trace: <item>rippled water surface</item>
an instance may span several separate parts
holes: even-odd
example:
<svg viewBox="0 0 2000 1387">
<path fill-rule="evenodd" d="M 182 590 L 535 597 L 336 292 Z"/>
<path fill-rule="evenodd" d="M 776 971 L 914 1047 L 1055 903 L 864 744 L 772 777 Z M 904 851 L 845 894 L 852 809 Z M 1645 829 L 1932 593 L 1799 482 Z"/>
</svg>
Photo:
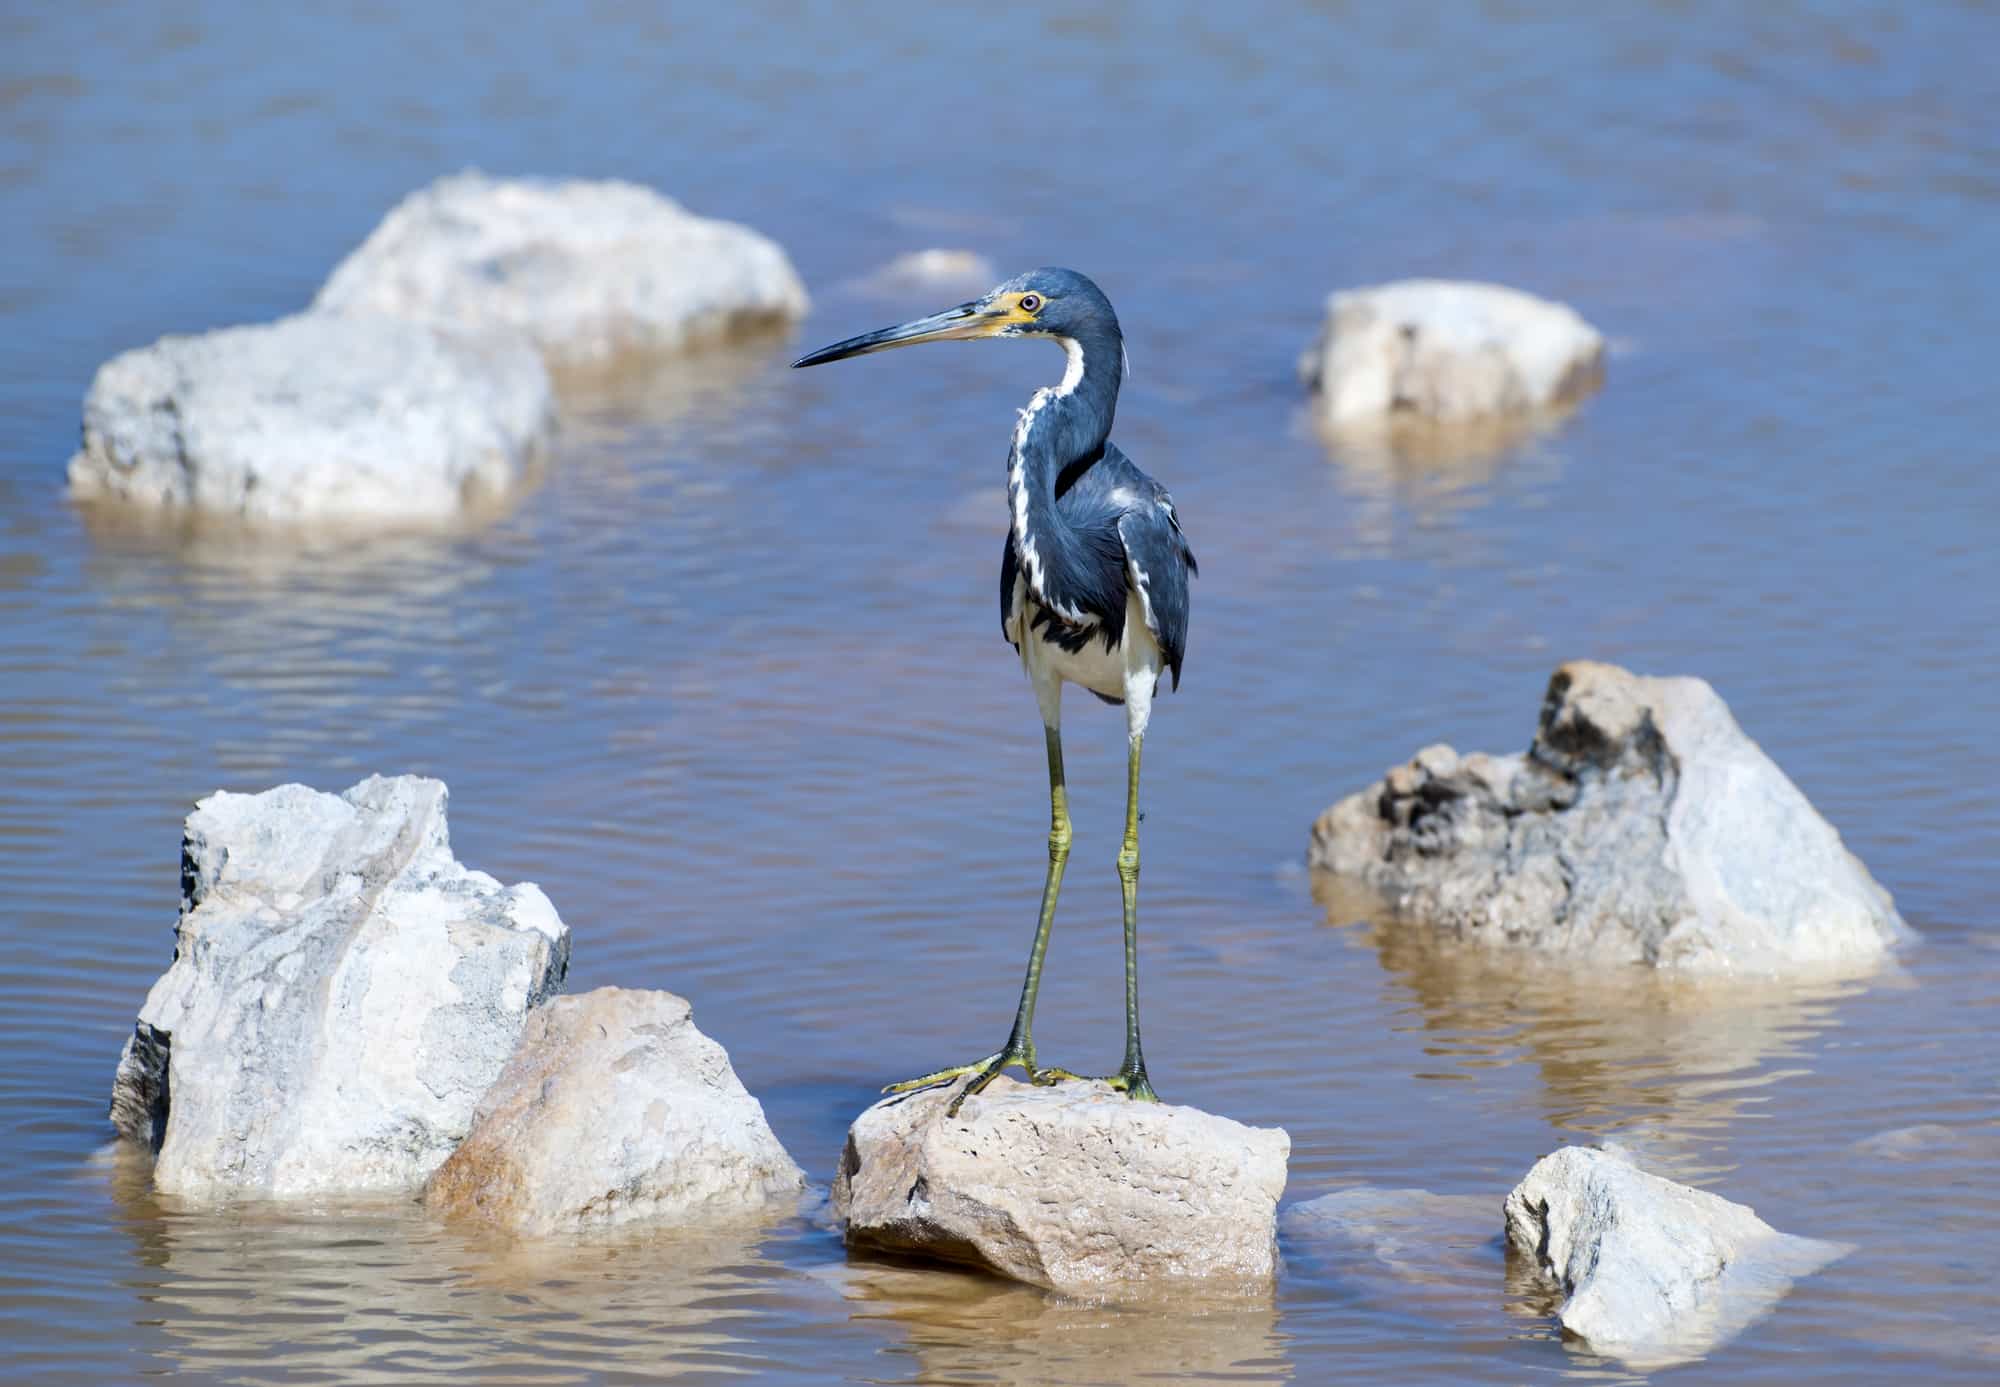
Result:
<svg viewBox="0 0 2000 1387">
<path fill-rule="evenodd" d="M 2000 1018 L 1996 406 L 2000 157 L 1991 102 L 2000 20 L 1989 5 L 1377 5 L 1299 9 L 1156 5 L 924 15 L 917 8 L 371 5 L 337 21 L 259 5 L 10 7 L 0 21 L 0 1014 L 0 1372 L 43 1383 L 169 1375 L 251 1382 L 709 1380 L 746 1375 L 779 1382 L 1518 1381 L 1621 1375 L 1552 1332 L 1546 1300 L 1510 1283 L 1494 1238 L 1459 1245 L 1426 1280 L 1295 1246 L 1269 1303 L 1099 1307 L 954 1274 L 855 1264 L 815 1220 L 529 1252 L 430 1225 L 402 1205 L 194 1211 L 160 1201 L 103 1121 L 116 1048 L 171 949 L 179 821 L 202 793 L 412 770 L 448 779 L 459 855 L 505 880 L 539 880 L 575 931 L 573 986 L 662 986 L 687 994 L 803 1165 L 827 1178 L 848 1120 L 881 1081 L 991 1049 L 1009 1021 L 1041 871 L 1046 792 L 1033 701 L 998 633 L 993 591 L 1010 411 L 1058 365 L 1045 351 L 940 349 L 792 375 L 787 353 L 941 304 L 858 287 L 893 254 L 933 244 L 1092 272 L 1121 308 L 1134 362 L 1116 437 L 1172 486 L 1203 564 L 1186 678 L 1149 737 L 1143 944 L 1149 1059 L 1167 1096 L 1292 1132 L 1292 1199 L 1362 1182 L 1492 1199 L 1559 1143 L 1612 1137 L 1792 1231 L 1858 1246 L 1741 1339 L 1667 1380 L 1989 1382 L 2000 1376 Z M 636 178 L 778 237 L 816 293 L 799 333 L 572 392 L 560 456 L 506 514 L 459 533 L 261 544 L 74 509 L 59 488 L 91 370 L 125 346 L 292 310 L 405 190 L 463 165 Z M 1580 655 L 1707 677 L 1895 895 L 1923 940 L 1886 976 L 1812 987 L 1711 991 L 1480 967 L 1366 925 L 1298 866 L 1314 813 L 1430 740 L 1501 751 L 1524 745 L 1552 665 Z M 1575 303 L 1616 341 L 1606 389 L 1558 429 L 1466 456 L 1328 447 L 1306 422 L 1292 368 L 1331 287 L 1420 272 L 1498 278 Z M 1078 837 L 1037 1034 L 1051 1062 L 1106 1066 L 1117 1057 L 1119 718 L 1072 698 L 1068 741 Z"/>
</svg>

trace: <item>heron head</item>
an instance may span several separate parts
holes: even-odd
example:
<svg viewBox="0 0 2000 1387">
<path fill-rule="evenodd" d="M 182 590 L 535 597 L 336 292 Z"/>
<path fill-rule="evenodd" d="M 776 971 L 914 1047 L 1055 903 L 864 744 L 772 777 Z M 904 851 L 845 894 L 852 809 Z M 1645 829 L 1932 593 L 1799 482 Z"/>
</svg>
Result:
<svg viewBox="0 0 2000 1387">
<path fill-rule="evenodd" d="M 1119 324 L 1108 300 L 1091 280 L 1075 271 L 1052 267 L 1033 270 L 1010 279 L 979 298 L 929 316 L 841 341 L 802 357 L 791 364 L 798 368 L 925 342 L 1020 337 L 1080 341 L 1102 338 L 1120 339 Z"/>
</svg>

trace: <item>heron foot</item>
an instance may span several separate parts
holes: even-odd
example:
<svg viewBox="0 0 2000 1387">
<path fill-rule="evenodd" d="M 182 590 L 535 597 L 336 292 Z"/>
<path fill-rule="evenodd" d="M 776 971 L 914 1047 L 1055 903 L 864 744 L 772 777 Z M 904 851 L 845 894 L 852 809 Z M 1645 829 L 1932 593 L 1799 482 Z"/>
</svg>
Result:
<svg viewBox="0 0 2000 1387">
<path fill-rule="evenodd" d="M 1044 1086 L 1082 1077 L 1065 1070 L 1037 1068 L 1032 1043 L 1011 1043 L 1002 1050 L 970 1063 L 943 1068 L 915 1078 L 887 1085 L 881 1091 L 886 1094 L 906 1093 L 943 1084 L 971 1074 L 972 1079 L 953 1099 L 946 1111 L 946 1117 L 955 1117 L 966 1098 L 980 1092 L 1009 1067 L 1019 1067 L 1032 1084 Z"/>
<path fill-rule="evenodd" d="M 1157 1103 L 1161 1101 L 1151 1084 L 1143 1066 L 1136 1069 L 1123 1069 L 1103 1080 L 1115 1090 L 1123 1092 L 1133 1101 Z"/>
<path fill-rule="evenodd" d="M 1124 1092 L 1131 1100 L 1156 1103 L 1161 1101 L 1143 1069 L 1132 1071 L 1123 1070 L 1108 1076 L 1092 1076 L 1080 1074 L 1061 1068 L 1051 1067 L 1033 1071 L 1031 1081 L 1037 1085 L 1050 1086 L 1063 1081 L 1090 1082 L 1102 1082 L 1116 1091 Z"/>
</svg>

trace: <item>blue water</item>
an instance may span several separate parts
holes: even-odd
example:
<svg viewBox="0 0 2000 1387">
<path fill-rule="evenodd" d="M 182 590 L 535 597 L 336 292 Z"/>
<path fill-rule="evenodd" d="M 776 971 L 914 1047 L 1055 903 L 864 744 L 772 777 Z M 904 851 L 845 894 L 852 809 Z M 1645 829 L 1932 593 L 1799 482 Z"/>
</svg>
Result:
<svg viewBox="0 0 2000 1387">
<path fill-rule="evenodd" d="M 415 770 L 449 780 L 458 855 L 505 880 L 541 881 L 575 932 L 574 986 L 664 986 L 688 995 L 807 1170 L 828 1177 L 847 1121 L 881 1081 L 990 1050 L 1009 1019 L 1042 866 L 1043 762 L 1032 699 L 996 629 L 1001 473 L 1012 410 L 1059 369 L 1053 353 L 953 347 L 792 375 L 795 351 L 939 306 L 858 287 L 884 261 L 927 245 L 1084 269 L 1119 305 L 1134 359 L 1115 437 L 1172 488 L 1203 565 L 1183 692 L 1163 700 L 1148 745 L 1144 953 L 1149 1061 L 1165 1095 L 1292 1132 L 1292 1198 L 1360 1182 L 1492 1196 L 1556 1144 L 1611 1135 L 1791 1231 L 1858 1245 L 1743 1337 L 1670 1381 L 1987 1382 L 2000 1372 L 1995 1145 L 2000 679 L 1993 361 L 2000 166 L 1991 102 L 2000 17 L 1979 5 L 1769 4 L 1077 8 L 374 7 L 315 17 L 252 6 L 13 8 L 0 30 L 0 945 L 0 1373 L 48 1381 L 704 1380 L 748 1373 L 774 1381 L 1516 1381 L 1617 1371 L 1564 1343 L 1488 1246 L 1432 1284 L 1294 1249 L 1274 1302 L 1199 1313 L 1093 1307 L 945 1273 L 854 1266 L 817 1225 L 527 1254 L 431 1226 L 406 1208 L 199 1213 L 163 1206 L 107 1141 L 102 1109 L 118 1044 L 171 950 L 179 821 L 202 793 Z M 78 511 L 60 490 L 90 372 L 124 347 L 294 310 L 403 193 L 467 164 L 493 171 L 629 177 L 775 236 L 816 295 L 800 329 L 575 400 L 548 479 L 481 530 L 274 549 Z M 1548 670 L 1580 655 L 1706 678 L 1893 893 L 1923 942 L 1881 978 L 1727 998 L 1482 971 L 1322 903 L 1298 867 L 1312 816 L 1431 740 L 1496 751 L 1525 745 Z M 1326 447 L 1308 422 L 1293 367 L 1332 288 L 1417 273 L 1492 278 L 1573 303 L 1615 342 L 1605 390 L 1556 431 L 1493 456 L 1423 461 Z M 1090 1068 L 1116 1059 L 1120 720 L 1077 699 L 1067 725 L 1078 838 L 1037 1030 L 1047 1060 Z M 1901 1160 L 1854 1143 L 1925 1122 L 1945 1133 Z"/>
</svg>

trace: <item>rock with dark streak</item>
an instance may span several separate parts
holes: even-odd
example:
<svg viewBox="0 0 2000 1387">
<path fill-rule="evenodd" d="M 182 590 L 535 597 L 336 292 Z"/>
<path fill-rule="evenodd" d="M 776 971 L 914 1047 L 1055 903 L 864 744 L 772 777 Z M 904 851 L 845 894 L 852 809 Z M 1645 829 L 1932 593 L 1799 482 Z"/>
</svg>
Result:
<svg viewBox="0 0 2000 1387">
<path fill-rule="evenodd" d="M 1314 826 L 1308 858 L 1314 867 L 1367 883 L 1395 913 L 1476 945 L 1527 948 L 1599 962 L 1774 975 L 1850 968 L 1875 962 L 1907 932 L 1890 899 L 1798 789 L 1740 728 L 1709 684 L 1694 678 L 1644 678 L 1605 664 L 1574 662 L 1557 669 L 1548 686 L 1535 739 L 1526 754 L 1461 756 L 1446 745 L 1428 747 L 1377 783 L 1329 808 Z"/>
<path fill-rule="evenodd" d="M 156 1149 L 155 1184 L 163 1192 L 207 1198 L 414 1190 L 468 1133 L 475 1107 L 511 1054 L 530 1010 L 559 988 L 568 964 L 568 932 L 544 894 L 531 884 L 508 887 L 454 859 L 447 836 L 445 785 L 407 776 L 367 779 L 340 796 L 290 784 L 255 795 L 217 793 L 201 801 L 187 820 L 183 842 L 182 903 L 173 964 L 151 990 L 120 1060 L 111 1102 L 111 1121 L 122 1135 Z"/>
<path fill-rule="evenodd" d="M 1796 1279 L 1812 1274 L 1853 1249 L 1844 1245 L 1781 1234 L 1744 1205 L 1643 1172 L 1615 1152 L 1566 1147 L 1540 1160 L 1506 1199 L 1504 1215 L 1509 1243 L 1564 1297 L 1557 1315 L 1562 1327 L 1594 1349 L 1645 1371 L 1702 1356 L 1774 1308 Z"/>
</svg>

